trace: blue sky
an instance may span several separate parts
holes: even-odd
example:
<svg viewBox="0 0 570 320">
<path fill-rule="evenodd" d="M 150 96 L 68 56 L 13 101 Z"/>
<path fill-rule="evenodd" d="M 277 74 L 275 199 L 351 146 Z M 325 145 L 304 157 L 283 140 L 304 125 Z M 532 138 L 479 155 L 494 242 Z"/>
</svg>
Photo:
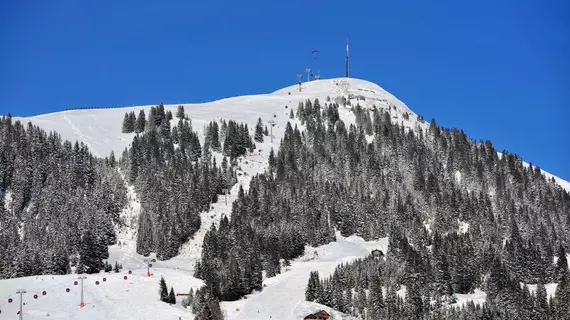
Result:
<svg viewBox="0 0 570 320">
<path fill-rule="evenodd" d="M 570 1 L 337 1 L 333 0 L 275 1 L 147 1 L 7 1 L 0 2 L 0 114 L 10 113 L 21 116 L 52 112 L 74 107 L 128 105 L 209 101 L 230 96 L 270 92 L 296 82 L 295 76 L 309 66 L 320 69 L 323 78 L 344 76 L 344 39 L 350 38 L 351 60 L 351 76 L 378 83 L 427 119 L 435 118 L 440 126 L 463 128 L 472 138 L 492 141 L 499 150 L 506 149 L 570 181 Z M 310 58 L 314 48 L 322 52 L 316 62 Z"/>
</svg>

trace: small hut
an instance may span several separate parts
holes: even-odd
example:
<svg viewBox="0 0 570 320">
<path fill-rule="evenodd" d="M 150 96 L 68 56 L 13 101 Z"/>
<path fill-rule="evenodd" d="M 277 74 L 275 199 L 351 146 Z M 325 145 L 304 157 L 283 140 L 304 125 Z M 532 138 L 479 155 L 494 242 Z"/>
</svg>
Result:
<svg viewBox="0 0 570 320">
<path fill-rule="evenodd" d="M 321 311 L 311 314 L 308 315 L 303 318 L 305 320 L 309 319 L 316 320 L 327 320 L 331 317 L 330 316 L 325 310 L 321 310 Z"/>
</svg>

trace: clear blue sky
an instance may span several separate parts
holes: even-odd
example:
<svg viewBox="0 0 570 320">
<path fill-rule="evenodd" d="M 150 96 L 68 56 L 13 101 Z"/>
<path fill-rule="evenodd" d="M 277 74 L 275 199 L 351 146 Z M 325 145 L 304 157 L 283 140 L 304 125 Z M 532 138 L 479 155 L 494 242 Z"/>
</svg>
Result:
<svg viewBox="0 0 570 320">
<path fill-rule="evenodd" d="M 8 0 L 0 2 L 0 114 L 10 113 L 21 116 L 51 112 L 73 107 L 192 102 L 203 102 L 230 96 L 270 92 L 296 82 L 295 76 L 311 63 L 314 68 L 320 68 L 323 78 L 344 76 L 344 41 L 350 39 L 352 76 L 377 83 L 395 95 L 428 120 L 434 117 L 441 126 L 462 128 L 473 138 L 491 140 L 499 150 L 507 149 L 557 175 L 570 180 L 570 1 L 337 1 L 331 0 L 277 1 L 147 1 L 153 4 L 145 4 L 141 1 L 18 1 Z M 321 52 L 318 62 L 312 61 L 310 53 L 315 48 Z"/>
</svg>

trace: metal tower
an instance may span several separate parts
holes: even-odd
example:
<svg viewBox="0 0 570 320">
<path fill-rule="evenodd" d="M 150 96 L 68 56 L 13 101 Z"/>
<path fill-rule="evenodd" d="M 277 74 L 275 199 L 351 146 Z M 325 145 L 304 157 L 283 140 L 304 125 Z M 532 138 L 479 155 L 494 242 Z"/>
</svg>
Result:
<svg viewBox="0 0 570 320">
<path fill-rule="evenodd" d="M 346 78 L 350 77 L 349 76 L 349 53 L 348 38 L 346 41 Z"/>
</svg>

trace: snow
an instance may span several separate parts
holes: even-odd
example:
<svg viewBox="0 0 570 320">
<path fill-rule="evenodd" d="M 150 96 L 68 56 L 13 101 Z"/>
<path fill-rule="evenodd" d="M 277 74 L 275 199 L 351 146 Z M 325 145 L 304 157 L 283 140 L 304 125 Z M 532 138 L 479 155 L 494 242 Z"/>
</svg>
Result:
<svg viewBox="0 0 570 320">
<path fill-rule="evenodd" d="M 230 302 L 222 302 L 222 309 L 227 319 L 237 320 L 246 319 L 266 319 L 270 316 L 274 319 L 299 319 L 299 315 L 317 311 L 321 309 L 329 310 L 331 309 L 318 304 L 305 302 L 305 290 L 311 271 L 318 271 L 321 279 L 330 275 L 339 264 L 368 256 L 372 250 L 377 248 L 387 253 L 388 239 L 384 238 L 368 242 L 357 236 L 343 237 L 337 232 L 337 241 L 317 248 L 306 247 L 306 254 L 292 261 L 288 271 L 264 280 L 264 287 L 262 291 L 248 295 L 246 299 Z M 337 314 L 334 319 L 350 319 L 343 315 Z M 315 258 L 315 251 L 319 254 Z"/>
<path fill-rule="evenodd" d="M 455 177 L 456 181 L 458 184 L 461 183 L 461 177 L 462 179 L 461 172 L 457 170 L 455 170 L 455 171 Z"/>
<path fill-rule="evenodd" d="M 300 93 L 297 84 L 268 94 L 234 97 L 201 104 L 183 104 L 186 114 L 192 119 L 192 127 L 204 139 L 203 130 L 207 123 L 224 119 L 247 123 L 252 134 L 259 116 L 270 129 L 269 121 L 275 121 L 272 143 L 268 136 L 263 143 L 256 143 L 257 149 L 239 160 L 238 183 L 233 186 L 225 203 L 225 196 L 221 195 L 217 204 L 212 204 L 210 211 L 201 213 L 202 225 L 191 240 L 183 245 L 178 256 L 170 260 L 153 263 L 150 278 L 146 273 L 145 257 L 136 253 L 136 237 L 137 219 L 140 212 L 140 202 L 133 187 L 127 185 L 129 203 L 121 214 L 125 226 L 116 228 L 120 244 L 109 247 L 110 263 L 117 261 L 123 265 L 121 274 L 89 275 L 85 282 L 85 308 L 79 308 L 79 289 L 72 284 L 78 275 L 25 277 L 0 281 L 0 319 L 8 319 L 10 314 L 15 317 L 19 305 L 15 292 L 20 288 L 26 288 L 24 313 L 26 319 L 164 319 L 193 319 L 192 313 L 180 306 L 181 297 L 177 297 L 178 303 L 173 307 L 158 300 L 158 282 L 161 276 L 179 293 L 187 293 L 191 287 L 196 289 L 203 285 L 202 281 L 193 277 L 194 265 L 201 255 L 203 237 L 212 224 L 218 225 L 224 215 L 231 219 L 231 206 L 241 185 L 247 193 L 250 177 L 265 170 L 270 149 L 277 151 L 288 121 L 298 124 L 296 120 L 289 119 L 289 112 L 295 110 L 300 101 L 318 98 L 324 106 L 328 95 L 332 100 L 341 96 L 349 98 L 352 107 L 358 103 L 365 109 L 380 108 L 389 111 L 394 121 L 400 122 L 409 130 L 427 130 L 429 123 L 423 121 L 401 101 L 377 85 L 360 79 L 335 78 L 304 83 Z M 338 320 L 351 318 L 319 304 L 304 301 L 304 291 L 311 271 L 318 271 L 321 278 L 330 275 L 339 264 L 367 256 L 375 247 L 387 253 L 388 242 L 386 238 L 368 242 L 356 236 L 344 238 L 337 232 L 337 241 L 317 248 L 307 247 L 305 255 L 293 261 L 289 271 L 263 281 L 266 287 L 242 300 L 221 304 L 226 319 L 259 319 L 272 317 L 272 319 L 297 319 L 322 309 L 329 311 Z M 135 107 L 73 110 L 22 118 L 14 117 L 25 124 L 29 121 L 45 130 L 58 132 L 64 139 L 83 141 L 97 157 L 106 157 L 113 151 L 118 159 L 131 142 L 135 134 L 120 133 L 125 112 L 144 110 L 148 117 L 151 105 Z M 356 121 L 349 107 L 340 106 L 338 115 L 348 124 Z M 458 295 L 458 303 L 469 300 L 484 301 L 484 293 L 476 290 L 473 295 Z M 570 183 L 555 177 L 556 182 L 570 192 Z M 165 105 L 166 110 L 176 114 L 178 104 Z M 108 280 L 97 286 L 94 281 L 101 281 L 104 275 Z M 398 294 L 404 297 L 406 289 L 403 285 Z M 221 154 L 214 153 L 217 162 L 221 163 Z M 14 303 L 7 304 L 8 296 L 14 298 Z M 34 293 L 41 293 L 38 300 L 33 299 Z M 365 100 L 357 100 L 355 96 L 364 96 Z M 49 295 L 40 296 L 44 289 Z M 409 113 L 409 121 L 402 116 Z M 67 287 L 72 290 L 68 293 L 64 292 Z M 366 137 L 370 143 L 374 137 Z M 459 173 L 455 179 L 462 180 Z M 122 279 L 125 274 L 129 280 Z"/>
<path fill-rule="evenodd" d="M 467 232 L 469 228 L 469 223 L 462 221 L 458 220 L 459 232 L 463 234 Z"/>
<path fill-rule="evenodd" d="M 150 279 L 142 270 L 133 270 L 133 274 L 129 275 L 125 270 L 119 274 L 106 274 L 88 275 L 84 282 L 84 300 L 87 305 L 83 308 L 79 308 L 80 298 L 80 285 L 74 286 L 73 282 L 77 279 L 77 275 L 53 276 L 39 276 L 2 280 L 0 288 L 0 319 L 15 319 L 19 308 L 19 295 L 15 294 L 18 289 L 24 288 L 27 292 L 23 297 L 25 319 L 169 319 L 176 319 L 180 316 L 184 319 L 192 319 L 188 311 L 178 306 L 172 307 L 158 300 L 158 283 L 160 275 L 164 275 L 168 285 L 174 286 L 175 292 L 187 292 L 191 286 L 196 287 L 200 285 L 199 280 L 189 277 L 180 277 L 178 272 L 167 269 L 158 269 Z M 13 298 L 13 303 L 7 303 L 9 297 Z M 44 290 L 48 293 L 45 297 L 41 295 Z M 65 292 L 66 287 L 71 289 L 70 293 Z M 33 298 L 34 293 L 38 295 L 38 300 Z M 125 275 L 129 276 L 127 280 L 122 279 Z M 95 281 L 99 281 L 99 285 L 95 285 Z M 106 282 L 101 281 L 106 276 Z"/>
<path fill-rule="evenodd" d="M 544 285 L 547 293 L 547 297 L 549 298 L 551 297 L 555 297 L 555 294 L 558 283 L 548 283 Z M 529 290 L 531 293 L 535 293 L 537 289 L 537 284 L 530 284 L 526 286 L 528 286 Z"/>
<path fill-rule="evenodd" d="M 457 299 L 455 306 L 462 306 L 466 303 L 470 301 L 472 301 L 476 304 L 483 305 L 486 299 L 486 293 L 482 291 L 479 289 L 475 289 L 473 293 L 465 294 L 454 294 Z"/>
</svg>

